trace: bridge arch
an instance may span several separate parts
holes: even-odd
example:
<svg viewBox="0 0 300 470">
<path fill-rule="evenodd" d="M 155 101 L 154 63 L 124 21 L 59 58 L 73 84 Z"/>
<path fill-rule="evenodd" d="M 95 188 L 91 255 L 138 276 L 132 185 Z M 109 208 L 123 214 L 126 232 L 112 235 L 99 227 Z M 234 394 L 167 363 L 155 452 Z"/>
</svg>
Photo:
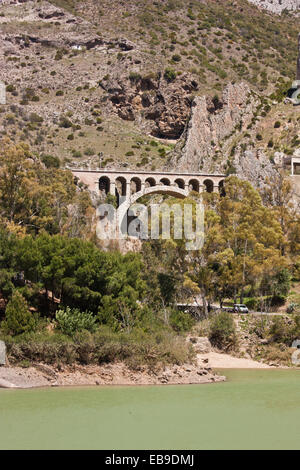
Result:
<svg viewBox="0 0 300 470">
<path fill-rule="evenodd" d="M 160 181 L 161 184 L 165 186 L 170 186 L 171 184 L 170 180 L 167 178 L 162 178 Z"/>
<path fill-rule="evenodd" d="M 126 196 L 127 188 L 127 182 L 125 178 L 121 176 L 119 177 L 117 177 L 115 181 L 116 189 L 117 192 L 119 196 Z"/>
<path fill-rule="evenodd" d="M 184 179 L 178 178 L 174 181 L 174 182 L 177 187 L 181 189 L 184 189 L 185 187 L 185 183 Z"/>
<path fill-rule="evenodd" d="M 153 187 L 146 187 L 142 190 L 133 194 L 127 199 L 123 203 L 119 208 L 120 210 L 122 207 L 122 213 L 129 209 L 131 205 L 135 204 L 140 198 L 146 195 L 159 194 L 167 194 L 174 197 L 182 199 L 186 198 L 188 195 L 188 191 L 177 187 L 171 186 L 162 185 L 158 185 Z"/>
<path fill-rule="evenodd" d="M 206 189 L 206 192 L 211 193 L 213 193 L 214 189 L 214 184 L 212 180 L 210 179 L 205 179 L 203 183 Z"/>
<path fill-rule="evenodd" d="M 196 179 L 191 179 L 189 182 L 189 189 L 190 187 L 192 191 L 199 192 L 200 188 L 200 184 L 198 180 Z"/>
<path fill-rule="evenodd" d="M 146 178 L 145 182 L 145 186 L 148 187 L 152 187 L 156 186 L 156 180 L 152 177 L 148 177 L 150 178 Z"/>
<path fill-rule="evenodd" d="M 174 197 L 180 198 L 182 199 L 187 197 L 189 192 L 185 190 L 177 187 L 164 185 L 157 185 L 153 187 L 144 188 L 146 189 L 137 192 L 130 197 L 129 204 L 130 205 L 134 204 L 137 200 L 143 196 L 153 194 L 167 194 Z"/>
<path fill-rule="evenodd" d="M 131 190 L 131 194 L 134 194 L 141 191 L 142 186 L 142 182 L 140 178 L 138 177 L 133 177 L 130 182 Z"/>
<path fill-rule="evenodd" d="M 144 187 L 142 190 L 131 195 L 130 198 L 126 198 L 122 204 L 118 207 L 117 212 L 117 218 L 120 224 L 121 230 L 126 229 L 124 224 L 125 216 L 132 205 L 133 205 L 142 197 L 146 195 L 159 194 L 167 194 L 174 197 L 178 198 L 183 199 L 187 197 L 189 191 L 173 186 L 161 185 L 157 185 L 152 187 Z"/>
<path fill-rule="evenodd" d="M 101 193 L 105 192 L 105 194 L 108 194 L 110 190 L 110 179 L 106 176 L 101 176 L 103 177 L 99 178 L 99 189 Z"/>
<path fill-rule="evenodd" d="M 220 196 L 222 197 L 226 196 L 225 185 L 225 181 L 223 180 L 221 180 L 218 185 L 219 191 Z"/>
</svg>

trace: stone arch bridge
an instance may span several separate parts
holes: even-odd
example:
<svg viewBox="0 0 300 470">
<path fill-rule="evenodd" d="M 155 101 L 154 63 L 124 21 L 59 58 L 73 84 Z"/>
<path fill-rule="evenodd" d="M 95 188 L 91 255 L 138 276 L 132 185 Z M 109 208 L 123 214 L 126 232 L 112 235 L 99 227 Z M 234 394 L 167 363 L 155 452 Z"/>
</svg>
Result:
<svg viewBox="0 0 300 470">
<path fill-rule="evenodd" d="M 191 191 L 200 193 L 204 192 L 224 194 L 224 185 L 225 175 L 219 174 L 184 173 L 168 172 L 125 171 L 109 170 L 102 170 L 72 169 L 72 174 L 89 187 L 89 190 L 98 194 L 103 193 L 125 198 L 126 204 L 133 204 L 141 197 L 149 194 L 168 194 L 175 197 L 184 198 L 188 196 Z"/>
</svg>

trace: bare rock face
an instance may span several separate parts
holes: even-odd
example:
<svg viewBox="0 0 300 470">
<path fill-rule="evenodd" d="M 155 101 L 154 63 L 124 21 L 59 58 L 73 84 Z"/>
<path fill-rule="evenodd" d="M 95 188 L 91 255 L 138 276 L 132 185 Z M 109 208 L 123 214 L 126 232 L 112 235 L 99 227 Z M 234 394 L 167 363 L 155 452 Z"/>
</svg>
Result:
<svg viewBox="0 0 300 470">
<path fill-rule="evenodd" d="M 158 137 L 173 139 L 178 139 L 183 133 L 190 110 L 193 99 L 193 93 L 198 89 L 198 84 L 186 74 L 180 78 L 170 83 L 165 80 L 160 81 L 160 86 L 159 93 L 161 93 L 162 101 L 161 112 L 155 121 L 155 125 L 152 134 Z"/>
<path fill-rule="evenodd" d="M 179 170 L 209 172 L 214 169 L 222 170 L 222 161 L 216 162 L 214 160 L 219 151 L 224 153 L 224 146 L 229 142 L 224 142 L 225 138 L 229 139 L 236 129 L 245 130 L 251 119 L 256 105 L 256 101 L 247 84 L 241 83 L 239 84 L 230 84 L 225 90 L 221 100 L 216 98 L 212 99 L 206 96 L 196 97 L 193 104 L 191 115 L 185 134 L 177 147 L 177 158 L 171 162 Z"/>
<path fill-rule="evenodd" d="M 39 14 L 38 14 L 41 19 L 47 19 L 45 20 L 56 18 L 61 18 L 65 16 L 65 13 L 61 10 L 56 8 L 49 4 L 40 9 Z"/>
<path fill-rule="evenodd" d="M 238 176 L 243 179 L 246 179 L 252 183 L 256 187 L 264 187 L 266 180 L 276 173 L 276 170 L 270 161 L 261 150 L 248 150 L 243 152 L 238 152 L 235 154 L 234 163 Z"/>
<path fill-rule="evenodd" d="M 273 13 L 280 14 L 285 10 L 291 11 L 295 11 L 300 10 L 300 0 L 247 0 L 251 3 L 252 3 Z"/>
<path fill-rule="evenodd" d="M 271 176 L 276 171 L 269 159 L 260 149 L 249 149 L 240 143 L 243 135 L 248 133 L 248 127 L 252 120 L 259 103 L 258 98 L 244 82 L 237 84 L 229 84 L 225 90 L 221 99 L 204 96 L 196 97 L 193 104 L 189 121 L 184 132 L 175 149 L 174 154 L 170 162 L 170 168 L 185 172 L 215 173 L 228 174 L 234 173 L 243 179 L 247 179 L 256 187 L 262 187 L 266 178 Z"/>
<path fill-rule="evenodd" d="M 147 131 L 156 137 L 172 139 L 178 139 L 183 133 L 190 110 L 193 99 L 193 93 L 197 90 L 198 86 L 197 82 L 191 79 L 188 73 L 170 82 L 159 74 L 155 74 L 142 77 L 138 74 L 133 74 L 126 79 L 122 78 L 110 78 L 109 80 L 101 82 L 101 86 L 107 91 L 109 99 L 115 110 L 122 119 L 131 121 L 138 120 L 142 120 Z"/>
<path fill-rule="evenodd" d="M 199 354 L 205 354 L 211 352 L 211 344 L 208 338 L 206 337 L 192 337 L 190 338 L 189 339 L 191 343 L 192 343 L 196 353 Z"/>
</svg>

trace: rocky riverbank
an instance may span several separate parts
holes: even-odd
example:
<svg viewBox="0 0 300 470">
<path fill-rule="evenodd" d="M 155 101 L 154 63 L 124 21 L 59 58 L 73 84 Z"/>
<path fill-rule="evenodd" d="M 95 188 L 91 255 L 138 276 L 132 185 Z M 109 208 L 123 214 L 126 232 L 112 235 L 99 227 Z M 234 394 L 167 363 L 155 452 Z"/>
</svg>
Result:
<svg viewBox="0 0 300 470">
<path fill-rule="evenodd" d="M 153 369 L 143 365 L 137 369 L 131 369 L 123 362 L 119 362 L 100 365 L 91 364 L 87 365 L 74 364 L 70 365 L 46 365 L 42 363 L 36 363 L 28 367 L 22 367 L 8 363 L 0 368 L 0 388 L 26 388 L 58 386 L 131 385 L 148 385 L 205 384 L 225 381 L 226 377 L 218 374 L 215 370 L 226 369 L 264 369 L 273 367 L 265 363 L 256 361 L 248 357 L 237 357 L 214 350 L 207 337 L 188 337 L 187 341 L 192 342 L 196 355 L 195 360 L 193 364 L 174 365 Z"/>
<path fill-rule="evenodd" d="M 144 385 L 187 384 L 204 384 L 225 381 L 225 377 L 215 374 L 210 367 L 207 360 L 199 360 L 193 365 L 187 364 L 187 365 L 167 367 L 158 371 L 151 371 L 145 367 L 137 371 L 132 370 L 122 363 L 109 364 L 101 366 L 93 365 L 81 366 L 83 365 L 65 366 L 62 368 L 58 368 L 47 366 L 43 364 L 37 364 L 28 368 L 4 366 L 0 368 L 0 388 L 26 388 L 56 386 L 74 386 L 97 385 Z"/>
</svg>

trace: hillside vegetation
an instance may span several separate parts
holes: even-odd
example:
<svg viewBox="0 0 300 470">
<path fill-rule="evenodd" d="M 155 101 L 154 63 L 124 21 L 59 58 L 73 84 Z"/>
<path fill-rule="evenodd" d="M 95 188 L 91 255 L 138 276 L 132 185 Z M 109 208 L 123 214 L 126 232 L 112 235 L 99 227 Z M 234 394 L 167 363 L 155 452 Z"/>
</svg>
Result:
<svg viewBox="0 0 300 470">
<path fill-rule="evenodd" d="M 210 306 L 218 301 L 221 311 L 225 301 L 247 303 L 250 309 L 269 311 L 283 307 L 291 317 L 291 327 L 282 341 L 279 331 L 285 324 L 274 324 L 274 335 L 267 328 L 261 339 L 271 338 L 272 344 L 277 341 L 285 344 L 297 338 L 299 327 L 300 299 L 291 287 L 300 280 L 300 224 L 299 213 L 292 203 L 293 194 L 290 182 L 283 176 L 270 184 L 262 196 L 249 183 L 232 176 L 226 180 L 225 195 L 205 193 L 205 238 L 203 249 L 186 252 L 185 240 L 153 240 L 144 242 L 140 253 L 120 254 L 114 245 L 104 251 L 95 234 L 94 215 L 89 196 L 80 183 L 73 181 L 71 173 L 44 164 L 24 145 L 15 146 L 10 141 L 1 141 L 0 161 L 0 338 L 7 342 L 11 361 L 47 362 L 52 364 L 69 363 L 102 363 L 124 360 L 135 369 L 146 364 L 152 369 L 165 364 L 182 364 L 192 360 L 194 353 L 185 337 L 199 318 L 178 309 L 178 303 L 200 302 L 204 318 L 208 318 Z M 208 334 L 216 347 L 240 352 L 231 316 L 224 312 L 210 325 Z M 200 195 L 192 192 L 187 200 L 170 199 L 167 203 L 196 204 Z"/>
<path fill-rule="evenodd" d="M 96 165 L 109 166 L 114 165 L 157 169 L 165 166 L 176 142 L 183 132 L 195 95 L 219 96 L 228 82 L 244 81 L 256 92 L 264 97 L 272 95 L 267 105 L 272 107 L 274 98 L 281 101 L 294 78 L 297 50 L 298 20 L 292 14 L 272 15 L 259 9 L 245 0 L 227 1 L 216 0 L 183 2 L 179 0 L 139 1 L 91 1 L 79 2 L 70 0 L 47 2 L 37 1 L 1 6 L 1 68 L 0 77 L 7 84 L 7 105 L 1 107 L 2 133 L 28 143 L 39 153 L 58 156 L 63 164 Z"/>
</svg>

